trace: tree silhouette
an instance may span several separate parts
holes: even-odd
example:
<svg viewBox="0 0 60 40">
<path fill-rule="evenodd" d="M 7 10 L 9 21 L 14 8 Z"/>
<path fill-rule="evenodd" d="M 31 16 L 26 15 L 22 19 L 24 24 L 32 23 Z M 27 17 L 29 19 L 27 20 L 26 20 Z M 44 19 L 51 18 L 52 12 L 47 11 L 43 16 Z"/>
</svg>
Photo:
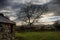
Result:
<svg viewBox="0 0 60 40">
<path fill-rule="evenodd" d="M 47 12 L 47 7 L 45 7 L 41 5 L 34 5 L 29 3 L 29 5 L 24 6 L 26 7 L 21 8 L 21 9 L 18 15 L 23 14 L 23 16 L 21 17 L 19 16 L 18 18 L 22 18 L 24 20 L 21 20 L 25 22 L 30 26 L 31 28 L 31 26 L 35 21 L 36 19 L 40 18 L 43 13 L 46 12 Z M 32 20 L 32 21 L 31 22 L 31 20 Z"/>
<path fill-rule="evenodd" d="M 57 31 L 60 31 L 60 24 L 58 20 L 53 24 Z"/>
</svg>

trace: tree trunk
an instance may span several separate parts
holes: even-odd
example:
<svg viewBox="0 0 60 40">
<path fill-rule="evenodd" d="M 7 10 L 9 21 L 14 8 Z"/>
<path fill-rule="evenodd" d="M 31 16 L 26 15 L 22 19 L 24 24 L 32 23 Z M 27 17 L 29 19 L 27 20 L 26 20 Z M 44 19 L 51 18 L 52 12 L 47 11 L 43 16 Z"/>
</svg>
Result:
<svg viewBox="0 0 60 40">
<path fill-rule="evenodd" d="M 31 27 L 30 17 L 29 20 L 29 27 Z"/>
</svg>

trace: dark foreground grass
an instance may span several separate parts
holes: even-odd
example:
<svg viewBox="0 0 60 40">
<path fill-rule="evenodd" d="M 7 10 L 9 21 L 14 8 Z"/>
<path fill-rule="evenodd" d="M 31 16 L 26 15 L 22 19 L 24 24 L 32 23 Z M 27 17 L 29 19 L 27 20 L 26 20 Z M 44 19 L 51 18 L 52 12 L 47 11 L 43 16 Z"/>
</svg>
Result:
<svg viewBox="0 0 60 40">
<path fill-rule="evenodd" d="M 17 40 L 60 40 L 60 32 L 28 32 L 18 33 L 17 31 L 15 35 L 16 39 Z"/>
</svg>

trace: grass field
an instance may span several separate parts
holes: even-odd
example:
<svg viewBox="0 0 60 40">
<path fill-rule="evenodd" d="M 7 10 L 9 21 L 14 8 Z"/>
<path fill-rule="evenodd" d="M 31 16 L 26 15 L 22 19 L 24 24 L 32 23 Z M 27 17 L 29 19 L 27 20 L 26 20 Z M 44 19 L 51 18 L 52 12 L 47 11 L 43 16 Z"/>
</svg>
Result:
<svg viewBox="0 0 60 40">
<path fill-rule="evenodd" d="M 16 39 L 17 40 L 60 40 L 60 32 L 28 32 L 18 33 L 17 31 L 15 35 Z"/>
</svg>

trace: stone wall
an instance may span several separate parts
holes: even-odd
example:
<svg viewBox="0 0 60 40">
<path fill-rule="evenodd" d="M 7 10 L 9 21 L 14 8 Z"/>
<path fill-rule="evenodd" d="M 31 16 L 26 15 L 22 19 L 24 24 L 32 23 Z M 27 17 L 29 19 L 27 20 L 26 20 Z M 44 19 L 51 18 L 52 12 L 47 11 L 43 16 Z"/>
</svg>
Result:
<svg viewBox="0 0 60 40">
<path fill-rule="evenodd" d="M 13 24 L 2 24 L 3 26 L 3 32 L 0 32 L 0 40 L 14 40 L 15 38 L 15 25 L 11 26 Z M 11 31 L 11 29 L 12 30 L 12 34 Z M 11 28 L 12 26 L 12 29 Z"/>
</svg>

